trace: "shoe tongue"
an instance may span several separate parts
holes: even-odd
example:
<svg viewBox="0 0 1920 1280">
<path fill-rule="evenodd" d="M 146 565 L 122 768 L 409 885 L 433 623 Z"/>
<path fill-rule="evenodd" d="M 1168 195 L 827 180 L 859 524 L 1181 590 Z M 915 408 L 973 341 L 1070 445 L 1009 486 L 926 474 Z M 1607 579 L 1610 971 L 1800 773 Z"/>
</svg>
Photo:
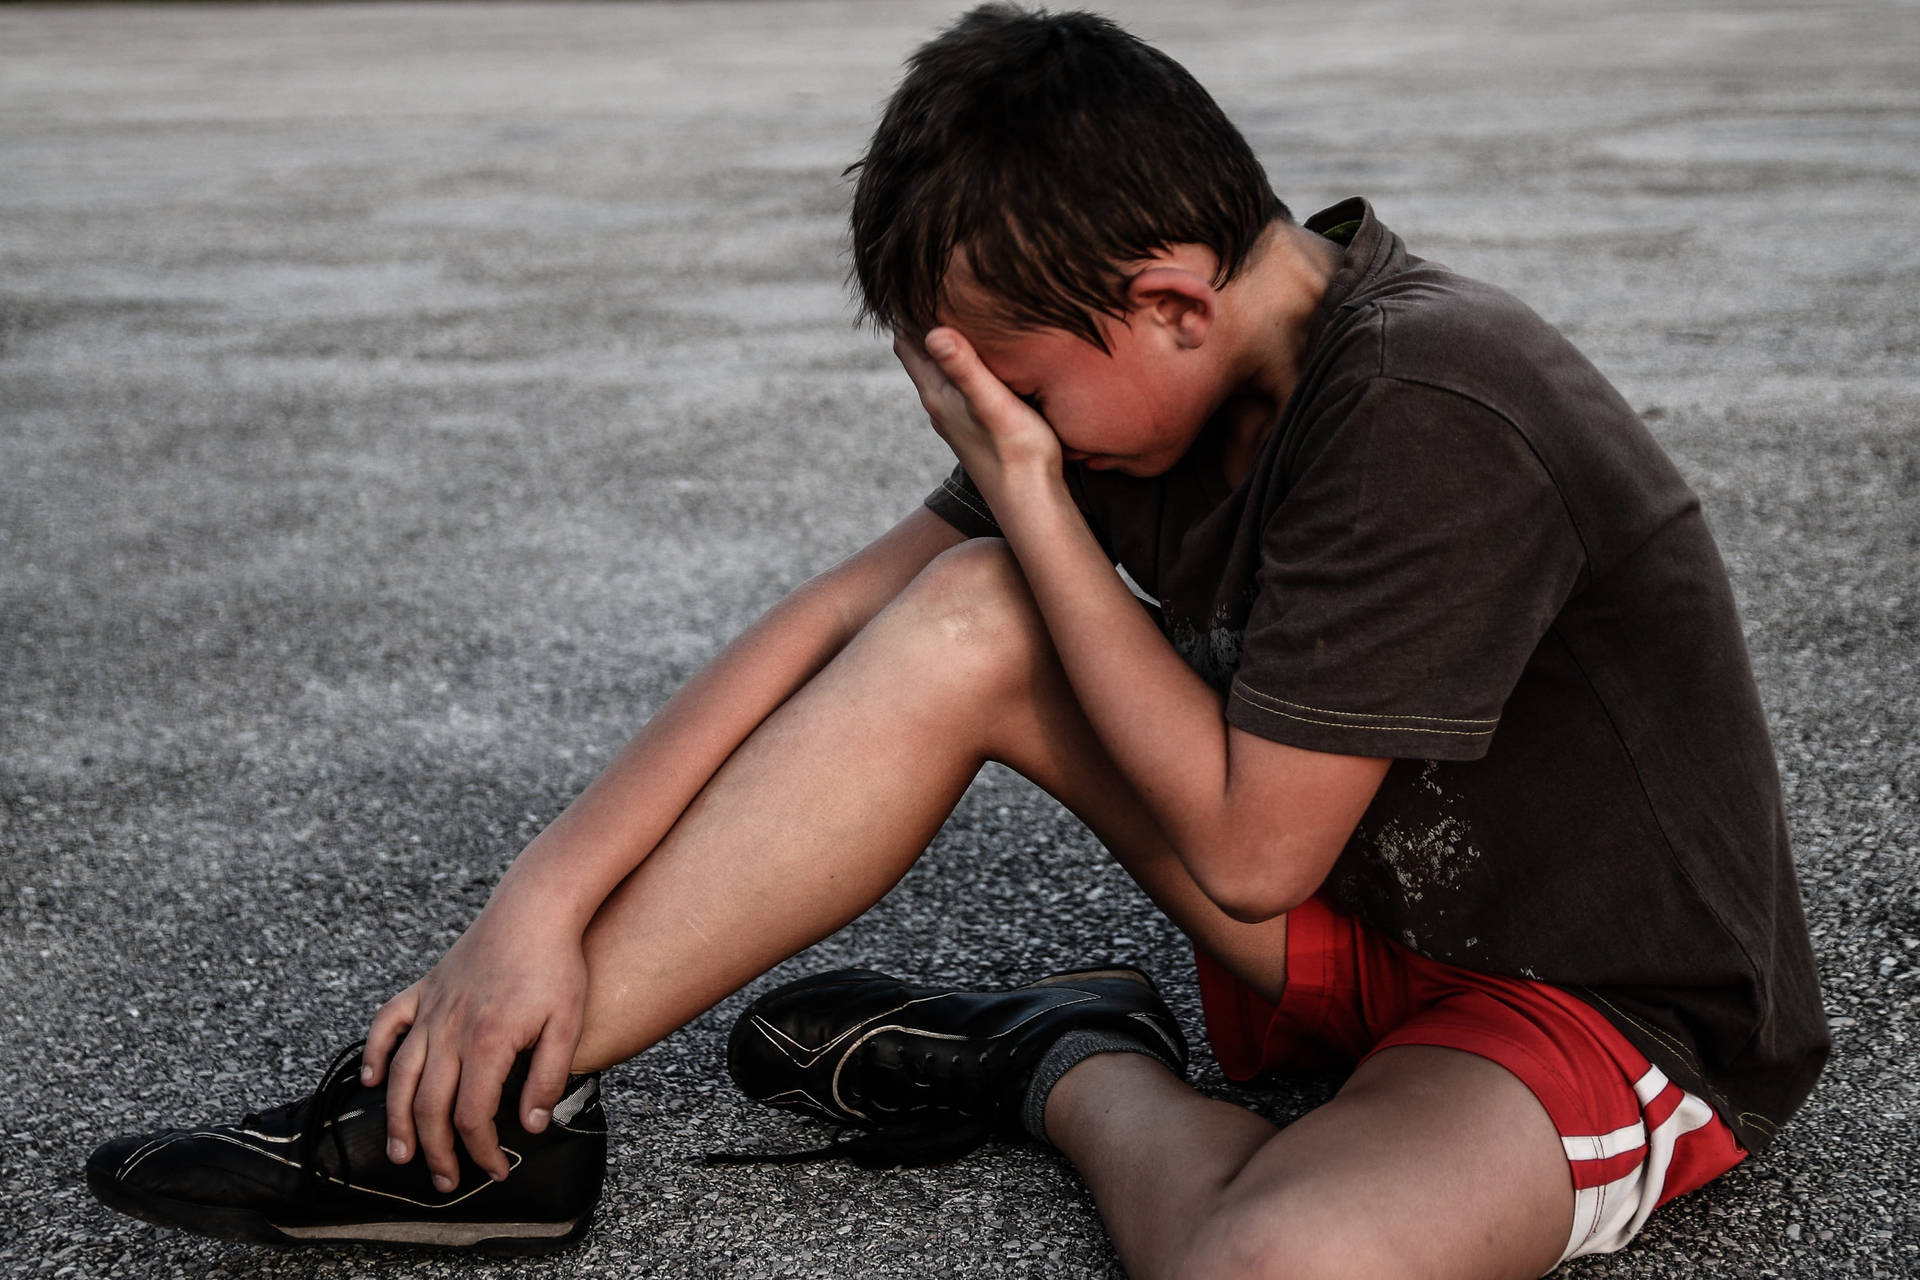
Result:
<svg viewBox="0 0 1920 1280">
<path fill-rule="evenodd" d="M 242 1127 L 268 1133 L 279 1134 L 299 1131 L 302 1125 L 307 1111 L 312 1106 L 312 1096 L 286 1103 L 263 1111 L 246 1113 L 241 1122 Z"/>
<path fill-rule="evenodd" d="M 386 1161 L 386 1123 L 384 1091 L 356 1085 L 341 1090 L 318 1132 L 314 1152 L 316 1161 L 323 1172 L 337 1177 L 343 1174 L 342 1151 L 345 1156 L 344 1169 L 364 1169 L 376 1161 Z"/>
<path fill-rule="evenodd" d="M 939 1110 L 944 1111 L 972 1111 L 982 1105 L 976 1071 L 970 1061 L 978 1049 L 968 1043 L 934 1039 L 902 1031 L 887 1031 L 873 1037 L 862 1049 L 865 1070 L 843 1072 L 842 1087 L 858 1105 L 883 1115 Z"/>
</svg>

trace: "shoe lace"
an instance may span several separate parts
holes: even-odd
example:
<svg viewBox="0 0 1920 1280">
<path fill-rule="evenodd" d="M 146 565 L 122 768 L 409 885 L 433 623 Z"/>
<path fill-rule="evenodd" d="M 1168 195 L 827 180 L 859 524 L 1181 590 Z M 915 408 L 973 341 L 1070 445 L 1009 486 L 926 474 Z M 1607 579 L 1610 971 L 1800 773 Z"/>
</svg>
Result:
<svg viewBox="0 0 1920 1280">
<path fill-rule="evenodd" d="M 960 1053 L 950 1048 L 925 1048 L 916 1053 L 907 1054 L 901 1061 L 902 1073 L 909 1083 L 917 1087 L 936 1086 L 958 1081 L 971 1082 L 981 1069 L 988 1067 L 996 1056 L 994 1047 L 990 1046 L 981 1053 L 974 1064 L 968 1064 Z"/>
<path fill-rule="evenodd" d="M 342 1048 L 329 1063 L 317 1088 L 305 1098 L 261 1113 L 248 1113 L 241 1122 L 246 1127 L 269 1130 L 297 1125 L 299 1164 L 304 1172 L 316 1177 L 326 1176 L 318 1161 L 322 1141 L 330 1134 L 338 1160 L 341 1179 L 349 1178 L 351 1161 L 346 1144 L 334 1119 L 341 1096 L 358 1082 L 357 1072 L 346 1068 L 363 1053 L 365 1043 L 363 1039 Z"/>
<path fill-rule="evenodd" d="M 844 1159 L 860 1167 L 875 1169 L 932 1165 L 956 1160 L 983 1145 L 999 1127 L 993 1117 L 994 1103 L 976 1094 L 984 1072 L 1007 1051 L 1000 1045 L 989 1045 L 972 1061 L 954 1046 L 921 1044 L 900 1055 L 889 1070 L 878 1073 L 873 1082 L 887 1082 L 883 1097 L 857 1096 L 853 1100 L 862 1108 L 885 1116 L 871 1127 L 843 1127 L 825 1147 L 794 1151 L 721 1151 L 708 1153 L 702 1160 L 707 1165 L 795 1164 Z M 923 1102 L 929 1089 L 948 1097 L 976 1095 L 960 1106 L 930 1107 Z"/>
<path fill-rule="evenodd" d="M 844 1159 L 862 1168 L 879 1169 L 932 1165 L 956 1160 L 981 1146 L 993 1134 L 993 1125 L 982 1117 L 946 1110 L 918 1111 L 874 1130 L 842 1128 L 826 1146 L 794 1151 L 719 1151 L 707 1153 L 701 1162 L 707 1165 L 799 1164 Z"/>
</svg>

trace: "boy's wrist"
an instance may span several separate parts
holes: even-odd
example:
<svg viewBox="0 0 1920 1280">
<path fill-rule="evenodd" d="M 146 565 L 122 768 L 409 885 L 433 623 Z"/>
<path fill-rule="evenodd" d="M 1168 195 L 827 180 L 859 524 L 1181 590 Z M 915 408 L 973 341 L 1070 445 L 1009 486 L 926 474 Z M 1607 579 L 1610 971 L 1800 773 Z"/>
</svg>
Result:
<svg viewBox="0 0 1920 1280">
<path fill-rule="evenodd" d="M 481 914 L 514 932 L 532 932 L 577 938 L 581 937 L 604 897 L 591 903 L 581 899 L 579 879 L 550 875 L 544 868 L 528 869 L 524 853 L 496 885 Z"/>
<path fill-rule="evenodd" d="M 998 487 L 1001 502 L 995 506 L 996 516 L 1006 515 L 1016 519 L 1024 512 L 1036 513 L 1074 505 L 1066 484 L 1061 461 L 1057 454 L 1050 459 L 1032 459 L 1002 468 Z M 1008 521 L 1003 518 L 1000 522 L 1005 527 Z M 994 495 L 989 495 L 990 506 Z"/>
</svg>

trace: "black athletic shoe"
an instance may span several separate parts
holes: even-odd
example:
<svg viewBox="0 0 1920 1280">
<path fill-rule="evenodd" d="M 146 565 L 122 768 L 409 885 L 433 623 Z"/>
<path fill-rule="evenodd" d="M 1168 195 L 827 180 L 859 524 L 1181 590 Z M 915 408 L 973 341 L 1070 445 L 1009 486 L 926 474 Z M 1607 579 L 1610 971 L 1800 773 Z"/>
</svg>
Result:
<svg viewBox="0 0 1920 1280">
<path fill-rule="evenodd" d="M 1036 1065 L 1062 1034 L 1084 1031 L 1122 1037 L 1183 1074 L 1187 1059 L 1186 1039 L 1150 979 L 1135 968 L 1111 967 L 1058 974 L 1010 991 L 979 993 L 915 986 L 870 970 L 840 970 L 792 982 L 758 999 L 743 1013 L 730 1034 L 728 1067 L 735 1084 L 757 1101 L 826 1118 L 858 1131 L 824 1150 L 781 1154 L 722 1154 L 709 1158 L 722 1162 L 777 1162 L 840 1156 L 867 1167 L 932 1164 L 964 1156 L 994 1134 L 1019 1134 L 1022 1108 Z"/>
<path fill-rule="evenodd" d="M 273 1244 L 372 1243 L 425 1245 L 512 1254 L 558 1250 L 584 1235 L 603 1186 L 607 1132 L 595 1074 L 572 1077 L 545 1133 L 530 1135 L 518 1123 L 517 1108 L 528 1056 L 523 1055 L 506 1084 L 495 1124 L 512 1172 L 497 1184 L 460 1150 L 460 1182 L 450 1194 L 436 1191 L 422 1157 L 398 1167 L 386 1158 L 385 1088 L 364 1088 L 357 1079 L 361 1045 L 338 1053 L 313 1095 L 228 1125 L 158 1132 L 118 1139 L 98 1148 L 86 1163 L 89 1188 L 107 1206 L 154 1223 L 227 1240 Z"/>
</svg>

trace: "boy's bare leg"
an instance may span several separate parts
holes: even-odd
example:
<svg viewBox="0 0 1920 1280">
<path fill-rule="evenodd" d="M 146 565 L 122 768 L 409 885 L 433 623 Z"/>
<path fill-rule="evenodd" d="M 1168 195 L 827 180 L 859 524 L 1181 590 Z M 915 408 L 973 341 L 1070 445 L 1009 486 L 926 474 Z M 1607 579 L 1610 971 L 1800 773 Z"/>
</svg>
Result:
<svg viewBox="0 0 1920 1280">
<path fill-rule="evenodd" d="M 1397 1278 L 1522 1279 L 1543 1275 L 1565 1250 L 1574 1197 L 1560 1138 L 1539 1102 L 1519 1080 L 1487 1059 L 1443 1047 L 1393 1047 L 1364 1063 L 1336 1098 L 1281 1130 L 1231 1103 L 1205 1098 L 1142 1054 L 1108 1054 L 1087 1059 L 1064 1075 L 1048 1098 L 1047 1134 L 1086 1178 L 1131 1278 L 1178 1277 Z"/>
<path fill-rule="evenodd" d="M 1253 925 L 1234 922 L 1200 894 L 1080 713 L 1009 553 L 984 541 L 950 550 L 737 749 L 650 857 L 610 896 L 586 936 L 590 992 L 577 1066 L 594 1069 L 632 1056 L 784 958 L 860 914 L 904 874 L 984 760 L 998 758 L 1039 783 L 1081 816 L 1174 921 L 1257 990 L 1276 998 L 1284 982 L 1284 918 Z M 1533 1095 L 1500 1067 L 1458 1051 L 1404 1048 L 1372 1059 L 1334 1101 L 1281 1132 L 1246 1110 L 1202 1097 L 1140 1054 L 1101 1055 L 1082 1062 L 1057 1085 L 1046 1114 L 1050 1135 L 1087 1177 L 1131 1275 L 1537 1276 L 1559 1256 L 1571 1219 L 1572 1191 L 1559 1139 Z"/>
<path fill-rule="evenodd" d="M 587 932 L 588 1003 L 575 1066 L 595 1069 L 631 1057 L 770 967 L 853 919 L 884 895 L 920 854 L 984 761 L 999 759 L 1044 786 L 1083 818 L 1178 924 L 1271 994 L 1277 994 L 1283 965 L 1285 920 L 1246 926 L 1222 914 L 1192 883 L 1080 713 L 1011 557 L 999 542 L 982 540 L 944 553 L 828 665 L 748 737 L 639 868 L 609 898 Z"/>
</svg>

